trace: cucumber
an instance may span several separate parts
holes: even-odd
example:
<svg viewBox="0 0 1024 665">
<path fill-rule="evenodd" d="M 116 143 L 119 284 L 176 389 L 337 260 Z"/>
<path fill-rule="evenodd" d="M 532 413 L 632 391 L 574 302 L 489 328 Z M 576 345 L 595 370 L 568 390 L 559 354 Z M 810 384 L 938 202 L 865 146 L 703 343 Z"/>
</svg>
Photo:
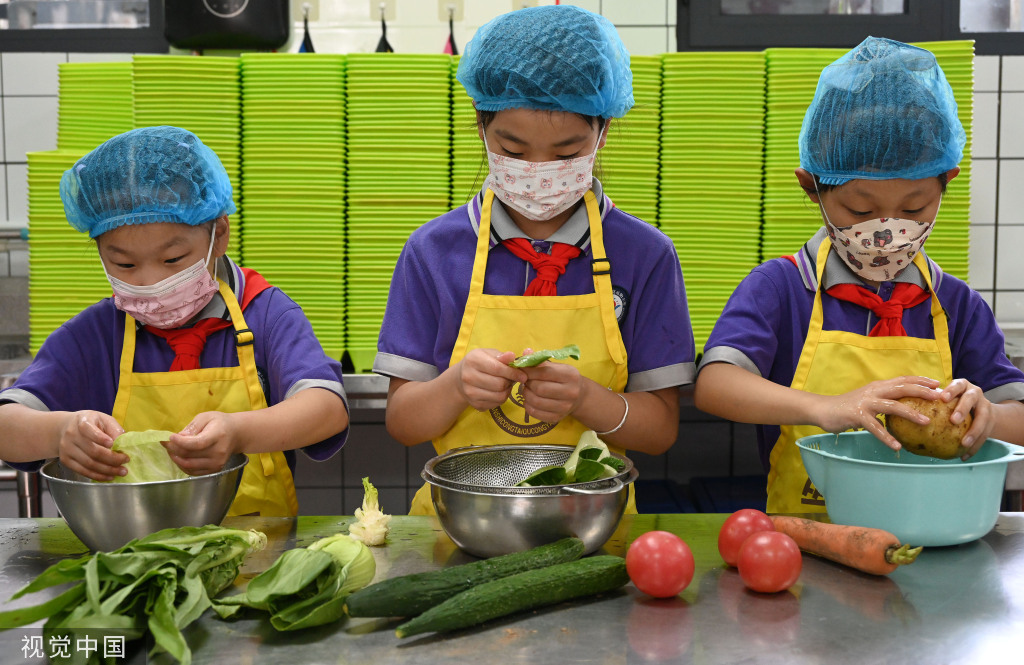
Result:
<svg viewBox="0 0 1024 665">
<path fill-rule="evenodd" d="M 526 571 L 580 559 L 584 551 L 584 543 L 578 538 L 570 537 L 523 552 L 512 553 L 430 572 L 419 573 L 388 579 L 366 587 L 349 595 L 346 601 L 347 614 L 352 617 L 373 617 L 414 616 L 475 585 Z"/>
<path fill-rule="evenodd" d="M 571 599 L 614 590 L 624 585 L 629 581 L 624 558 L 610 555 L 601 555 L 528 571 L 480 584 L 454 596 L 397 627 L 396 635 L 401 638 L 432 631 L 441 632 L 465 628 L 516 612 L 554 604 Z"/>
</svg>

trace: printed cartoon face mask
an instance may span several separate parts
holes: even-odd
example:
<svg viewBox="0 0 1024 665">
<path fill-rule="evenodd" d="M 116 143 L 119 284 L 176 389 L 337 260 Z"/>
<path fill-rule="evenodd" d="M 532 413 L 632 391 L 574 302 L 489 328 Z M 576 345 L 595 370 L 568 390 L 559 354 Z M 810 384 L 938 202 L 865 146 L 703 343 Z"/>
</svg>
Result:
<svg viewBox="0 0 1024 665">
<path fill-rule="evenodd" d="M 132 285 L 107 275 L 113 289 L 115 306 L 142 323 L 162 329 L 177 328 L 187 322 L 207 305 L 218 290 L 218 286 L 206 267 L 211 259 L 215 233 L 213 229 L 207 259 L 198 261 L 188 268 L 152 285 L 142 286 Z"/>
<path fill-rule="evenodd" d="M 487 150 L 490 174 L 487 183 L 501 201 L 527 218 L 536 221 L 550 220 L 579 201 L 592 186 L 596 152 L 576 158 L 544 162 L 532 162 L 496 154 Z"/>
<path fill-rule="evenodd" d="M 819 193 L 819 206 L 826 223 L 828 235 L 837 253 L 852 271 L 863 279 L 879 282 L 893 280 L 911 264 L 934 228 L 934 223 L 900 218 L 878 218 L 843 227 L 833 225 L 820 202 Z"/>
<path fill-rule="evenodd" d="M 898 218 L 879 218 L 847 227 L 838 228 L 826 220 L 828 233 L 834 248 L 843 260 L 858 276 L 871 281 L 891 281 L 910 265 L 932 231 L 934 223 Z"/>
</svg>

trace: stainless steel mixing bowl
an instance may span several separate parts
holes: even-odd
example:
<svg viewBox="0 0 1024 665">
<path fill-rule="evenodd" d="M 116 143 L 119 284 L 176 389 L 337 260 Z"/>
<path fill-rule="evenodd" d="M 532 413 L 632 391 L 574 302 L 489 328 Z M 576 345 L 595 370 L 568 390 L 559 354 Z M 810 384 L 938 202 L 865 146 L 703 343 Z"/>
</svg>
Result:
<svg viewBox="0 0 1024 665">
<path fill-rule="evenodd" d="M 542 487 L 515 487 L 535 470 L 545 466 L 564 464 L 575 447 L 558 445 L 509 445 L 460 448 L 429 460 L 420 475 L 431 485 L 431 498 L 443 529 L 461 550 L 480 557 L 489 557 L 528 549 L 569 536 L 579 537 L 584 542 L 586 554 L 595 551 L 607 541 L 614 531 L 626 507 L 629 486 L 637 477 L 637 472 L 628 458 L 616 455 L 624 464 L 623 470 L 614 477 L 592 482 Z"/>
<path fill-rule="evenodd" d="M 177 480 L 141 483 L 98 483 L 66 468 L 57 460 L 48 461 L 41 470 L 56 506 L 74 534 L 92 551 L 111 551 L 132 540 L 165 528 L 219 524 L 225 516 L 235 496 L 242 472 L 249 458 L 242 454 L 234 454 L 221 472 Z"/>
</svg>

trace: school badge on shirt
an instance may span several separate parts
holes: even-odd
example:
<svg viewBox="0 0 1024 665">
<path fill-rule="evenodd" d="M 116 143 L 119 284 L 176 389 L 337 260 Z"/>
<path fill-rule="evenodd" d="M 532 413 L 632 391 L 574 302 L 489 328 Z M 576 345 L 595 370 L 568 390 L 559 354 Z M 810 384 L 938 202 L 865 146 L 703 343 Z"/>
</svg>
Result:
<svg viewBox="0 0 1024 665">
<path fill-rule="evenodd" d="M 614 305 L 614 312 L 617 322 L 621 323 L 624 318 L 627 314 L 630 301 L 629 293 L 624 288 L 613 285 L 612 290 Z"/>
</svg>

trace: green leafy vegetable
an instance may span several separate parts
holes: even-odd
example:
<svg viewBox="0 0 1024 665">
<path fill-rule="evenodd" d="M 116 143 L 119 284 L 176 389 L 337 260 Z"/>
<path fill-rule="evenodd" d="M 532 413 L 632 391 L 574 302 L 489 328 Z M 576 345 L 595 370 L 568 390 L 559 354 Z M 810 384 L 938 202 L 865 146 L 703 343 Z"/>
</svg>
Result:
<svg viewBox="0 0 1024 665">
<path fill-rule="evenodd" d="M 266 546 L 267 538 L 262 532 L 209 526 L 166 529 L 128 543 L 116 550 L 60 561 L 46 569 L 34 580 L 13 595 L 12 600 L 43 589 L 70 582 L 78 582 L 57 597 L 38 605 L 0 613 L 0 630 L 23 626 L 45 618 L 44 634 L 73 633 L 77 630 L 103 629 L 131 640 L 142 637 L 149 630 L 155 641 L 154 653 L 162 649 L 185 665 L 191 662 L 191 652 L 180 631 L 201 615 L 211 604 L 211 599 L 233 582 L 245 556 Z"/>
<path fill-rule="evenodd" d="M 578 360 L 580 357 L 580 352 L 579 347 L 575 344 L 571 344 L 559 349 L 553 350 L 544 350 L 536 351 L 526 356 L 521 356 L 514 359 L 509 365 L 517 368 L 530 367 L 538 365 L 548 360 L 564 360 L 570 358 Z"/>
<path fill-rule="evenodd" d="M 620 460 L 612 456 L 607 446 L 591 429 L 582 434 L 576 447 L 563 466 L 548 466 L 540 468 L 518 484 L 518 486 L 533 487 L 589 482 L 614 476 L 625 468 L 625 464 Z"/>
<path fill-rule="evenodd" d="M 125 432 L 114 440 L 112 450 L 128 455 L 129 461 L 125 466 L 128 473 L 124 476 L 117 476 L 110 482 L 135 483 L 161 481 L 188 478 L 188 474 L 175 464 L 161 442 L 168 441 L 172 431 L 147 430 L 145 431 Z"/>
<path fill-rule="evenodd" d="M 357 508 L 354 512 L 357 521 L 349 525 L 349 532 L 351 537 L 369 546 L 379 546 L 384 545 L 389 531 L 389 524 L 391 516 L 383 513 L 378 502 L 378 493 L 376 489 L 370 482 L 367 476 L 362 481 L 364 488 L 364 497 L 361 508 Z"/>
<path fill-rule="evenodd" d="M 285 551 L 271 567 L 251 580 L 244 593 L 213 601 L 213 606 L 220 618 L 229 618 L 245 607 L 269 613 L 272 626 L 279 631 L 296 630 L 335 622 L 344 616 L 344 601 L 351 592 L 362 588 L 371 582 L 375 573 L 375 561 L 367 546 L 345 534 L 338 534 L 318 541 L 307 547 Z"/>
</svg>

